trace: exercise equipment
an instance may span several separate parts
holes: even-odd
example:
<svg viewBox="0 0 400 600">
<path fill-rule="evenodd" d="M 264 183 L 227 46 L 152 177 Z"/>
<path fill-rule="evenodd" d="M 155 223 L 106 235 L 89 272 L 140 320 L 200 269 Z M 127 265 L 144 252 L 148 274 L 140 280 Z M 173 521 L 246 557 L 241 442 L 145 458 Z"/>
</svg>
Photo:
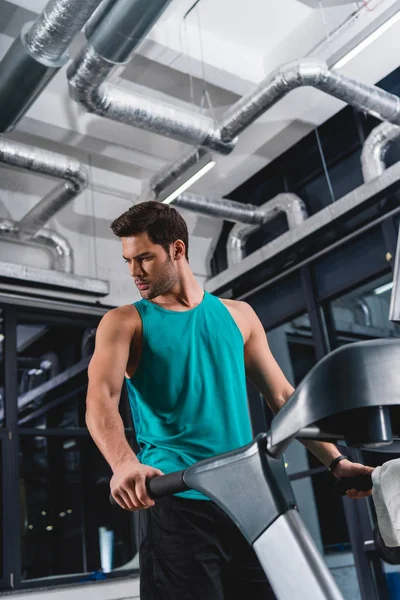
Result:
<svg viewBox="0 0 400 600">
<path fill-rule="evenodd" d="M 359 448 L 376 448 L 393 443 L 393 431 L 398 434 L 400 421 L 400 340 L 381 339 L 355 343 L 339 348 L 321 360 L 302 381 L 291 398 L 274 418 L 269 431 L 256 437 L 248 446 L 200 462 L 183 471 L 154 478 L 148 481 L 149 494 L 155 498 L 180 492 L 192 488 L 206 494 L 229 515 L 254 549 L 278 599 L 315 600 L 343 600 L 341 593 L 300 518 L 287 474 L 281 459 L 283 452 L 294 438 L 337 442 L 344 441 L 347 446 Z M 356 483 L 369 485 L 370 481 L 356 482 L 346 479 L 341 491 L 354 487 Z"/>
</svg>

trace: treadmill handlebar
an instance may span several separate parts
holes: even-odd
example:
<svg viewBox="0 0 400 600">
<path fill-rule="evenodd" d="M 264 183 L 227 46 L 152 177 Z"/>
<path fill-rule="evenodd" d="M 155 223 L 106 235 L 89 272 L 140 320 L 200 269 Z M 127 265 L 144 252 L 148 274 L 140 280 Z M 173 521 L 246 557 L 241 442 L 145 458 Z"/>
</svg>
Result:
<svg viewBox="0 0 400 600">
<path fill-rule="evenodd" d="M 338 479 L 335 483 L 335 488 L 341 495 L 345 495 L 347 491 L 351 489 L 355 489 L 358 491 L 370 491 L 373 485 L 372 478 L 371 474 L 367 474 L 346 478 Z"/>
<path fill-rule="evenodd" d="M 164 475 L 156 476 L 146 480 L 146 486 L 148 494 L 152 499 L 156 499 L 183 492 L 190 488 L 184 482 L 184 476 L 185 470 L 179 471 Z M 113 507 L 117 504 L 111 493 L 109 499 Z"/>
</svg>

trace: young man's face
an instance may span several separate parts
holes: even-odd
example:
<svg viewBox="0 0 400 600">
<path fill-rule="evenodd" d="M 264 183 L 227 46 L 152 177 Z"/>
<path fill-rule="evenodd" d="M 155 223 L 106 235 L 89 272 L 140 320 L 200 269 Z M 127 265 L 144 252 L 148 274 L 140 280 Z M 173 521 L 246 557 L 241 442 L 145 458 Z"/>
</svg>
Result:
<svg viewBox="0 0 400 600">
<path fill-rule="evenodd" d="M 128 264 L 130 272 L 142 297 L 149 300 L 166 293 L 178 282 L 178 273 L 176 265 L 172 258 L 161 245 L 155 244 L 151 242 L 146 233 L 128 237 L 122 239 L 123 253 L 123 257 Z"/>
</svg>

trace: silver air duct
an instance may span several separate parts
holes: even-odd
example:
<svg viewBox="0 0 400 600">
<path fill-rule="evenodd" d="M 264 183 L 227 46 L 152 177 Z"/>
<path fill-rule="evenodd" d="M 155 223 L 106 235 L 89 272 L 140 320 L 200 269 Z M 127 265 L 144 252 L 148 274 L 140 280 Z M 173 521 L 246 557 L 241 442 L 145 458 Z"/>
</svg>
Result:
<svg viewBox="0 0 400 600">
<path fill-rule="evenodd" d="M 249 225 L 242 222 L 234 226 L 229 235 L 227 242 L 227 253 L 228 267 L 241 262 L 246 255 L 245 250 L 246 242 L 250 235 L 256 231 L 263 225 L 269 222 L 279 214 L 285 213 L 287 219 L 289 231 L 304 222 L 308 215 L 304 202 L 297 196 L 291 193 L 282 193 L 257 208 L 255 214 L 257 220 L 255 225 Z"/>
<path fill-rule="evenodd" d="M 400 99 L 395 95 L 389 93 L 375 86 L 361 83 L 329 69 L 325 62 L 313 59 L 303 59 L 283 66 L 266 79 L 252 92 L 235 103 L 225 114 L 219 127 L 221 138 L 225 141 L 232 140 L 264 113 L 292 90 L 300 87 L 311 86 L 341 100 L 358 109 L 395 124 L 400 124 Z"/>
<path fill-rule="evenodd" d="M 346 219 L 358 209 L 364 209 L 376 203 L 399 189 L 400 183 L 400 161 L 386 169 L 380 177 L 362 185 L 336 201 L 333 205 L 327 206 L 309 217 L 297 227 L 284 233 L 244 258 L 240 263 L 231 266 L 206 282 L 205 287 L 208 292 L 218 295 L 231 288 L 249 273 L 267 264 L 274 264 L 275 260 L 289 249 L 301 244 L 308 244 L 314 235 L 318 235 L 328 227 L 331 228 Z M 284 274 L 288 274 L 318 257 L 323 255 L 328 251 L 332 251 L 341 241 L 335 241 L 330 246 L 315 253 L 311 252 L 310 256 L 295 265 L 288 267 Z M 366 229 L 387 218 L 387 214 L 363 225 L 362 229 Z M 400 208 L 396 207 L 390 214 L 394 215 L 400 212 Z M 354 237 L 354 231 L 346 235 L 347 239 Z M 262 289 L 262 283 L 257 289 Z"/>
<path fill-rule="evenodd" d="M 102 296 L 109 294 L 109 283 L 105 281 L 75 274 L 73 260 L 73 251 L 68 241 L 58 233 L 42 226 L 69 201 L 83 191 L 88 181 L 86 172 L 79 162 L 71 158 L 47 151 L 10 141 L 0 137 L 0 163 L 37 173 L 63 179 L 64 181 L 37 203 L 19 223 L 0 218 L 0 241 L 7 241 L 40 248 L 49 252 L 52 258 L 51 269 L 43 269 L 19 264 L 0 262 L 0 277 L 13 280 L 23 284 L 28 284 L 65 289 L 70 292 Z"/>
<path fill-rule="evenodd" d="M 65 238 L 56 232 L 46 228 L 39 231 L 31 238 L 22 242 L 28 246 L 38 247 L 48 251 L 52 257 L 52 268 L 57 271 L 62 271 L 66 273 L 73 273 L 73 252 L 71 246 Z M 19 223 L 7 219 L 0 219 L 0 241 L 8 241 L 17 243 L 21 243 L 19 235 Z"/>
<path fill-rule="evenodd" d="M 68 69 L 70 96 L 88 111 L 101 116 L 186 143 L 205 145 L 224 154 L 229 153 L 233 148 L 232 144 L 221 143 L 219 132 L 215 130 L 212 119 L 193 112 L 186 112 L 171 105 L 131 92 L 120 89 L 105 81 L 116 65 L 125 64 L 131 53 L 143 39 L 172 0 L 108 0 L 89 23 L 86 32 L 88 43 L 82 50 Z"/>
<path fill-rule="evenodd" d="M 312 59 L 302 59 L 283 66 L 261 82 L 255 90 L 235 103 L 223 116 L 220 124 L 216 127 L 223 142 L 233 144 L 237 136 L 265 112 L 291 91 L 300 87 L 311 86 L 339 99 L 354 107 L 395 124 L 400 124 L 400 98 L 372 85 L 368 85 L 358 82 L 336 72 L 330 70 L 323 61 Z M 183 176 L 186 170 L 186 162 L 191 162 L 186 155 L 185 160 L 181 158 L 152 178 L 151 187 L 160 195 L 164 190 L 164 182 L 172 180 L 169 173 L 173 173 L 176 178 Z"/>
<path fill-rule="evenodd" d="M 214 217 L 233 222 L 243 224 L 249 224 L 259 226 L 263 224 L 264 220 L 264 213 L 260 211 L 260 207 L 255 206 L 217 197 L 207 197 L 196 194 L 184 193 L 177 197 L 173 203 L 174 207 L 178 207 L 207 216 Z"/>
<path fill-rule="evenodd" d="M 384 122 L 373 129 L 364 143 L 361 156 L 361 162 L 364 181 L 368 182 L 379 176 L 384 172 L 386 167 L 385 162 L 385 155 L 391 142 L 400 138 L 400 127 L 387 122 Z"/>
<path fill-rule="evenodd" d="M 249 236 L 278 215 L 282 213 L 286 215 L 289 231 L 301 224 L 308 216 L 304 202 L 297 195 L 290 193 L 282 193 L 260 206 L 255 206 L 217 197 L 213 198 L 189 193 L 183 193 L 174 200 L 174 206 L 208 216 L 235 222 L 236 224 L 231 231 L 227 243 L 227 250 L 228 266 L 241 262 L 245 256 L 245 245 Z"/>
<path fill-rule="evenodd" d="M 68 48 L 71 42 L 101 2 L 101 0 L 51 0 L 46 6 L 34 23 L 27 23 L 23 28 L 21 34 L 14 42 L 0 63 L 0 132 L 11 131 L 26 112 L 37 97 L 57 72 L 69 59 Z"/>
<path fill-rule="evenodd" d="M 82 165 L 75 159 L 48 151 L 14 142 L 0 137 L 0 162 L 6 165 L 57 178 L 64 180 L 32 208 L 18 224 L 19 238 L 25 240 L 32 238 L 46 223 L 49 219 L 86 188 L 88 183 L 88 175 Z"/>
</svg>

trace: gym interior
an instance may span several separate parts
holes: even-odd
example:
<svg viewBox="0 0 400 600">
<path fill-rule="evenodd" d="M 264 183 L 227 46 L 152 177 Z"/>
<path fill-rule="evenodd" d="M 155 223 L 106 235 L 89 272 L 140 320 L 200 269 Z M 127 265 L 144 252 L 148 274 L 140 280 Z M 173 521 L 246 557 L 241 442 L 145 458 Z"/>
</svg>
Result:
<svg viewBox="0 0 400 600">
<path fill-rule="evenodd" d="M 33 599 L 133 600 L 140 597 L 136 514 L 114 509 L 109 500 L 111 471 L 84 425 L 87 370 L 99 321 L 108 310 L 140 299 L 121 257 L 120 241 L 110 231 L 110 222 L 133 204 L 147 200 L 172 204 L 187 221 L 190 235 L 189 263 L 201 287 L 216 296 L 249 302 L 261 320 L 275 358 L 291 384 L 298 387 L 318 363 L 352 343 L 400 338 L 396 256 L 400 214 L 400 127 L 400 0 L 156 0 L 84 0 L 0 0 L 0 595 Z M 345 600 L 379 600 L 400 598 L 400 548 L 382 548 L 376 535 L 376 517 L 371 497 L 355 501 L 337 493 L 331 473 L 295 439 L 283 450 L 282 459 L 303 524 Z M 375 447 L 352 447 L 342 444 L 353 459 L 375 467 L 400 456 L 398 442 Z M 249 382 L 248 399 L 254 436 L 269 430 L 273 419 L 262 397 Z M 125 390 L 120 403 L 127 439 L 135 446 L 135 433 Z M 310 600 L 334 596 L 309 595 Z"/>
</svg>

